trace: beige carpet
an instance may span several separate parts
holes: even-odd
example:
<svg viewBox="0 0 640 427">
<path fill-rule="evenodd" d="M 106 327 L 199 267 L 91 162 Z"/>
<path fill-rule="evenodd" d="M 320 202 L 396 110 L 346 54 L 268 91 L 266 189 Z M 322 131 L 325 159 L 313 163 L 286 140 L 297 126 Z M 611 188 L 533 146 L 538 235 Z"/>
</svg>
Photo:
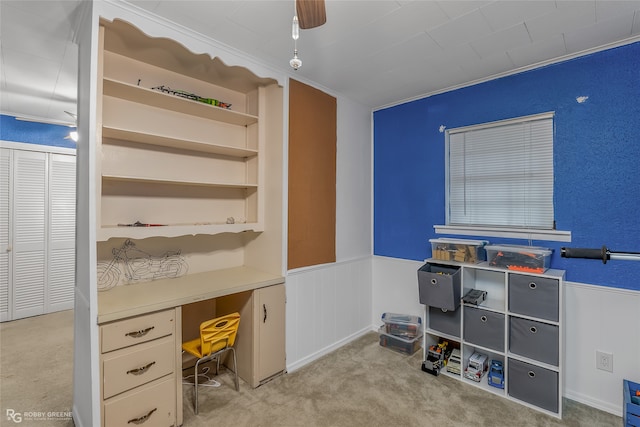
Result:
<svg viewBox="0 0 640 427">
<path fill-rule="evenodd" d="M 571 426 L 605 427 L 622 425 L 621 418 L 565 399 L 565 418 L 561 421 L 445 376 L 434 377 L 420 370 L 421 352 L 407 356 L 379 346 L 377 335 L 372 332 L 309 365 L 289 374 L 284 375 L 257 389 L 251 389 L 242 381 L 240 393 L 233 390 L 231 373 L 224 371 L 218 378 L 223 384 L 218 388 L 202 388 L 200 395 L 200 415 L 193 415 L 192 386 L 184 386 L 184 425 L 191 427 L 218 426 L 328 426 L 362 427 L 383 426 Z M 0 426 L 16 425 L 5 416 L 7 408 L 17 411 L 70 411 L 72 395 L 72 363 L 73 313 L 69 311 L 0 324 Z M 72 420 L 62 418 L 57 420 L 21 422 L 20 426 L 73 426 Z"/>
</svg>

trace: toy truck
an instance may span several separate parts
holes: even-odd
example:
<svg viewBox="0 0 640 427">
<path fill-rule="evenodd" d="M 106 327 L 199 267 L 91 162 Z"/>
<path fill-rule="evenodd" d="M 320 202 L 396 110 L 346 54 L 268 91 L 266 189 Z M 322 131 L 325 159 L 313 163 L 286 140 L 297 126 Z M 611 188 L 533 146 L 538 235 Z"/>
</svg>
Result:
<svg viewBox="0 0 640 427">
<path fill-rule="evenodd" d="M 447 365 L 447 372 L 456 374 L 460 374 L 461 370 L 461 355 L 460 350 L 456 348 L 452 350 L 451 354 L 449 357 Z"/>
<path fill-rule="evenodd" d="M 447 341 L 442 341 L 436 345 L 431 345 L 428 350 L 426 359 L 422 365 L 422 370 L 436 376 L 438 376 L 442 367 L 443 367 L 445 357 L 445 353 L 447 349 L 448 343 Z"/>
<path fill-rule="evenodd" d="M 478 352 L 474 352 L 471 356 L 469 360 L 468 365 L 464 372 L 464 377 L 473 380 L 479 383 L 486 372 L 488 368 L 487 356 Z"/>
</svg>

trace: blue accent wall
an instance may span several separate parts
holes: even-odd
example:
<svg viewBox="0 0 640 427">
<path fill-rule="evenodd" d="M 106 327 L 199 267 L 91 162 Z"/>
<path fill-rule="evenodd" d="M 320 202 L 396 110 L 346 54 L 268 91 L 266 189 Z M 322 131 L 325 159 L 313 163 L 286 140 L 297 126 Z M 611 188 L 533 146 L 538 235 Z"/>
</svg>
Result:
<svg viewBox="0 0 640 427">
<path fill-rule="evenodd" d="M 605 265 L 597 260 L 560 258 L 560 247 L 601 248 L 604 244 L 613 252 L 640 252 L 640 41 L 537 69 L 417 100 L 374 112 L 374 255 L 416 260 L 422 260 L 431 256 L 430 238 L 447 237 L 435 234 L 433 226 L 445 224 L 445 135 L 439 127 L 453 128 L 546 112 L 555 111 L 554 158 L 554 201 L 557 229 L 572 231 L 572 242 L 532 241 L 533 245 L 554 248 L 550 267 L 567 270 L 566 280 L 619 288 L 640 290 L 640 262 L 613 260 Z M 529 244 L 524 240 L 491 238 L 477 235 L 494 243 Z M 580 104 L 577 97 L 589 97 Z"/>
<path fill-rule="evenodd" d="M 14 116 L 0 115 L 0 140 L 27 143 L 43 145 L 70 148 L 76 149 L 76 144 L 71 140 L 65 138 L 73 128 L 67 126 L 47 124 L 18 120 Z"/>
</svg>

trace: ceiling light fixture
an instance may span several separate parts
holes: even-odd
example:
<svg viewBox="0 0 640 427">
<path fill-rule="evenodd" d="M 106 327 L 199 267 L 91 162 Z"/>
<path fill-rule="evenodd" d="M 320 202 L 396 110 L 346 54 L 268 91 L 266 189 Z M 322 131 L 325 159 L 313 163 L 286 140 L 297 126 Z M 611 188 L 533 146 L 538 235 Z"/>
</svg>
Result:
<svg viewBox="0 0 640 427">
<path fill-rule="evenodd" d="M 294 13 L 292 25 L 292 37 L 294 41 L 294 56 L 289 62 L 290 66 L 297 71 L 302 65 L 302 60 L 298 58 L 297 42 L 299 35 L 299 24 L 297 15 Z"/>
</svg>

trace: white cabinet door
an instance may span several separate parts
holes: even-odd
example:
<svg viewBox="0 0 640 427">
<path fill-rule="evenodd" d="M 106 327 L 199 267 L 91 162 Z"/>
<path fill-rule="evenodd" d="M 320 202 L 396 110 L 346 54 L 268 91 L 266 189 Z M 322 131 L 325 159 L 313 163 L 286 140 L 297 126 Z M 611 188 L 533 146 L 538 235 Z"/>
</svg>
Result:
<svg viewBox="0 0 640 427">
<path fill-rule="evenodd" d="M 75 267 L 75 156 L 38 151 L 4 148 L 0 149 L 0 321 L 10 320 L 73 308 Z"/>
<path fill-rule="evenodd" d="M 256 299 L 258 314 L 255 319 L 257 323 L 259 347 L 257 353 L 257 372 L 258 380 L 261 382 L 284 371 L 286 366 L 285 343 L 285 286 L 282 284 L 259 289 L 255 291 L 254 296 Z"/>
</svg>

